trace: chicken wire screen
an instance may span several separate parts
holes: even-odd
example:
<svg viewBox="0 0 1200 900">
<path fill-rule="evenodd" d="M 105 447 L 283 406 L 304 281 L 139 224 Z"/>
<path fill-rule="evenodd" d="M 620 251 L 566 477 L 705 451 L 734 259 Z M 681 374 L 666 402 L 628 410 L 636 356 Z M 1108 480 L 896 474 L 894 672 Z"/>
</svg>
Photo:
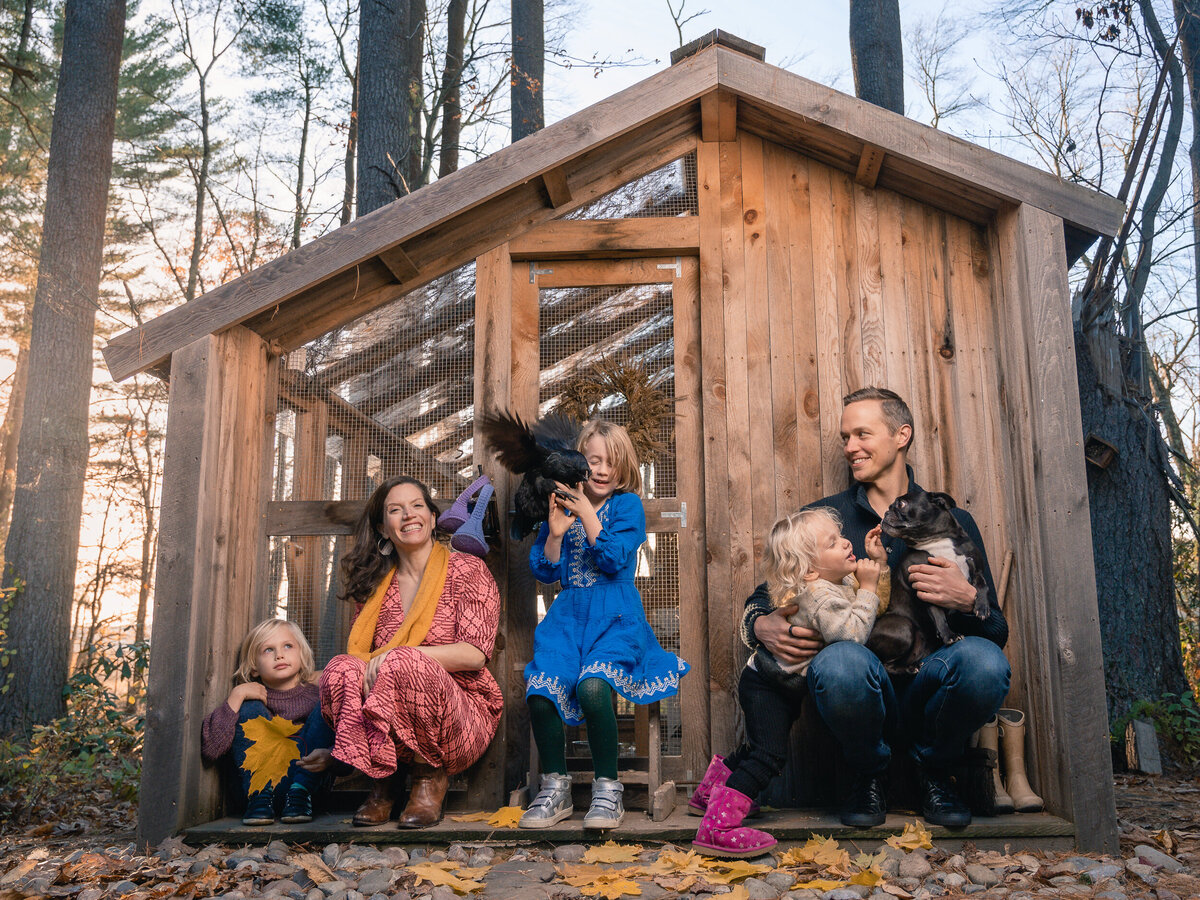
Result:
<svg viewBox="0 0 1200 900">
<path fill-rule="evenodd" d="M 320 337 L 280 359 L 272 495 L 275 501 L 364 500 L 381 481 L 403 473 L 424 480 L 442 505 L 449 503 L 474 475 L 473 426 L 475 268 L 473 262 Z M 285 537 L 268 538 L 268 574 L 264 611 L 296 620 L 312 644 L 320 666 L 344 646 L 349 611 L 335 601 L 339 588 L 337 564 L 348 548 L 347 536 Z"/>
<path fill-rule="evenodd" d="M 698 201 L 696 155 L 692 152 L 653 171 L 569 214 L 569 219 L 589 219 L 667 217 L 698 215 Z"/>
<path fill-rule="evenodd" d="M 546 288 L 539 290 L 539 401 L 542 414 L 560 409 L 580 418 L 591 412 L 630 429 L 638 446 L 645 499 L 672 498 L 677 493 L 673 417 L 675 395 L 672 290 L 670 283 L 640 285 Z M 635 580 L 649 622 L 663 648 L 678 653 L 680 649 L 678 540 L 674 533 L 651 533 L 640 549 Z M 661 751 L 665 756 L 681 753 L 681 721 L 678 695 L 660 703 Z M 634 704 L 618 698 L 623 755 L 631 755 Z M 539 612 L 545 612 L 556 589 L 539 584 Z M 576 734 L 569 749 L 586 756 L 586 743 Z"/>
</svg>

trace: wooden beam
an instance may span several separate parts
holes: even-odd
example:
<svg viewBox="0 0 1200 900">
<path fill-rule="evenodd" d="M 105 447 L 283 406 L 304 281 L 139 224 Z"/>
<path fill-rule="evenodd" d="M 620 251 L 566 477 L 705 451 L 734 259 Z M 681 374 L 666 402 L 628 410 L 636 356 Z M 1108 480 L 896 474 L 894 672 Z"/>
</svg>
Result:
<svg viewBox="0 0 1200 900">
<path fill-rule="evenodd" d="M 1061 220 L 1027 204 L 1001 214 L 997 223 L 997 250 L 993 264 L 999 268 L 1005 308 L 997 318 L 1002 324 L 1005 358 L 1002 363 L 1010 394 L 1026 394 L 1029 403 L 1007 404 L 1007 414 L 1022 419 L 1009 427 L 1011 452 L 1028 487 L 1020 518 L 1031 531 L 1029 548 L 1020 557 L 1024 583 L 1020 627 L 1037 632 L 1033 641 L 1025 641 L 1025 680 L 1036 765 L 1048 811 L 1071 819 L 1076 825 L 1079 847 L 1086 851 L 1119 851 L 1090 522 L 1069 293 Z"/>
<path fill-rule="evenodd" d="M 737 115 L 737 97 L 729 92 L 717 90 L 705 94 L 700 98 L 701 112 L 701 140 L 705 142 L 723 142 L 735 140 L 738 126 Z"/>
<path fill-rule="evenodd" d="M 876 146 L 864 144 L 855 175 L 855 180 L 858 184 L 868 188 L 874 188 L 884 159 L 885 154 L 883 150 Z"/>
<path fill-rule="evenodd" d="M 696 254 L 699 240 L 699 218 L 694 216 L 605 220 L 554 220 L 516 238 L 509 243 L 513 260 L 542 260 L 566 257 L 577 259 L 602 258 L 613 256 Z"/>
<path fill-rule="evenodd" d="M 398 283 L 403 283 L 414 280 L 420 274 L 420 270 L 400 244 L 381 250 L 377 257 L 393 275 Z"/>
<path fill-rule="evenodd" d="M 548 197 L 551 207 L 557 209 L 564 206 L 570 202 L 572 198 L 571 190 L 564 167 L 560 166 L 542 173 L 542 181 Z"/>
<path fill-rule="evenodd" d="M 222 800 L 216 769 L 201 765 L 200 732 L 204 716 L 227 695 L 238 648 L 253 619 L 260 531 L 262 452 L 266 445 L 268 352 L 265 343 L 254 333 L 241 328 L 201 339 L 173 353 L 154 608 L 157 661 L 150 675 L 138 825 L 139 845 L 152 845 L 188 826 L 220 817 Z"/>
<path fill-rule="evenodd" d="M 863 143 L 881 148 L 891 158 L 896 157 L 914 162 L 932 184 L 939 180 L 952 185 L 978 186 L 1012 203 L 1025 202 L 1089 231 L 1115 236 L 1123 215 L 1123 203 L 1113 198 L 1067 182 L 1053 175 L 790 73 L 773 67 L 765 78 L 766 65 L 717 45 L 720 87 L 737 95 L 741 104 L 755 107 L 771 116 L 801 117 L 824 130 L 829 137 L 846 143 L 856 158 Z"/>
<path fill-rule="evenodd" d="M 649 125 L 671 122 L 671 112 L 690 107 L 716 83 L 716 56 L 709 49 L 542 130 L 520 144 L 504 148 L 253 271 L 110 341 L 103 351 L 113 379 L 123 380 L 199 337 L 246 320 L 292 298 L 316 284 L 379 255 L 381 251 L 447 225 L 485 203 L 516 191 L 544 173 Z M 511 208 L 500 230 L 521 229 L 523 209 Z M 486 249 L 475 245 L 472 256 Z M 536 220 L 524 223 L 525 228 L 538 224 Z"/>
</svg>

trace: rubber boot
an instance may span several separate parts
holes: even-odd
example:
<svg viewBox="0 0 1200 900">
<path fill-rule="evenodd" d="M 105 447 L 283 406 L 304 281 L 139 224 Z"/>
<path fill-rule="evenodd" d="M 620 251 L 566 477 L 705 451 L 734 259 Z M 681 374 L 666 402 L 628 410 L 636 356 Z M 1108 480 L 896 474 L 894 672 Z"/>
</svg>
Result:
<svg viewBox="0 0 1200 900">
<path fill-rule="evenodd" d="M 1007 791 L 1017 812 L 1038 812 L 1044 808 L 1044 802 L 1031 788 L 1026 774 L 1025 763 L 1025 714 L 1019 710 L 1003 708 L 998 711 L 1000 740 L 1003 756 Z"/>
<path fill-rule="evenodd" d="M 454 532 L 468 521 L 470 514 L 469 505 L 470 499 L 486 485 L 490 486 L 490 480 L 487 475 L 482 475 L 464 489 L 452 504 L 438 519 L 438 526 L 446 531 Z"/>
<path fill-rule="evenodd" d="M 978 747 L 992 751 L 996 754 L 996 766 L 992 769 L 994 784 L 995 799 L 993 809 L 995 814 L 1010 814 L 1014 812 L 1015 807 L 1012 799 L 1005 790 L 1000 771 L 999 736 L 998 719 L 994 717 L 978 731 Z"/>
<path fill-rule="evenodd" d="M 695 849 L 707 855 L 729 858 L 752 857 L 763 855 L 778 843 L 776 839 L 765 832 L 741 826 L 753 801 L 747 796 L 722 784 L 714 787 L 710 795 L 706 812 L 692 844 Z"/>
<path fill-rule="evenodd" d="M 714 754 L 704 775 L 689 799 L 687 807 L 688 815 L 704 816 L 712 790 L 719 785 L 724 785 L 732 773 L 725 763 L 725 758 Z M 753 802 L 746 817 L 753 817 L 761 811 L 758 802 Z"/>
</svg>

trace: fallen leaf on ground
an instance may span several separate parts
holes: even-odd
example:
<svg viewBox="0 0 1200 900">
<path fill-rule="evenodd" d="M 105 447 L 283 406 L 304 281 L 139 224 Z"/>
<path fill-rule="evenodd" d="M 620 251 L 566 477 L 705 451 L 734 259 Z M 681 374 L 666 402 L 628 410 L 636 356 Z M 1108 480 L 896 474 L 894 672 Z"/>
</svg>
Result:
<svg viewBox="0 0 1200 900">
<path fill-rule="evenodd" d="M 487 819 L 487 823 L 493 827 L 502 828 L 517 828 L 520 819 L 524 811 L 521 807 L 511 806 L 506 806 L 499 809 L 495 812 Z"/>
<path fill-rule="evenodd" d="M 859 872 L 851 876 L 849 880 L 850 884 L 873 887 L 879 884 L 884 880 L 884 876 L 879 870 L 872 867 Z"/>
<path fill-rule="evenodd" d="M 896 897 L 906 900 L 914 895 L 903 888 L 895 884 L 885 883 L 880 886 L 881 890 Z"/>
<path fill-rule="evenodd" d="M 620 897 L 628 895 L 636 896 L 643 894 L 640 885 L 636 882 L 623 878 L 617 879 L 580 887 L 581 893 L 588 896 L 595 896 L 610 900 L 619 900 Z"/>
<path fill-rule="evenodd" d="M 459 868 L 459 864 L 452 861 L 445 861 L 440 863 L 430 862 L 420 863 L 406 867 L 407 871 L 417 876 L 417 885 L 425 881 L 435 886 L 441 885 L 451 887 L 456 893 L 464 894 L 480 890 L 484 887 L 483 883 L 458 877 L 454 872 Z"/>
<path fill-rule="evenodd" d="M 707 874 L 709 870 L 706 864 L 708 860 L 695 851 L 688 851 L 684 853 L 665 849 L 660 852 L 657 860 L 645 867 L 644 871 L 651 875 L 660 874 L 668 874 L 683 875 L 687 874 L 703 876 Z"/>
<path fill-rule="evenodd" d="M 734 881 L 761 874 L 771 871 L 773 867 L 769 865 L 754 864 L 740 860 L 709 860 L 705 859 L 705 866 L 708 870 L 704 875 L 705 879 L 711 882 L 730 884 Z"/>
<path fill-rule="evenodd" d="M 334 875 L 318 854 L 311 853 L 299 853 L 292 856 L 293 864 L 301 866 L 309 878 L 317 885 L 336 880 Z"/>
<path fill-rule="evenodd" d="M 718 896 L 725 900 L 750 900 L 749 890 L 743 885 L 734 885 L 729 892 Z"/>
<path fill-rule="evenodd" d="M 814 834 L 804 846 L 787 851 L 780 859 L 780 866 L 796 866 L 811 863 L 824 866 L 837 866 L 844 867 L 850 863 L 849 852 L 841 848 L 836 840 L 831 838 L 823 838 Z"/>
<path fill-rule="evenodd" d="M 889 837 L 885 842 L 891 847 L 908 851 L 914 850 L 919 848 L 932 849 L 932 834 L 918 821 L 906 823 L 901 835 Z"/>
<path fill-rule="evenodd" d="M 300 758 L 298 744 L 289 737 L 299 731 L 302 726 L 280 715 L 270 717 L 259 716 L 242 724 L 243 735 L 253 743 L 247 748 L 242 768 L 251 774 L 249 789 L 251 793 L 263 790 L 273 784 L 278 786 L 287 775 L 291 762 Z"/>
<path fill-rule="evenodd" d="M 698 881 L 698 876 L 694 875 L 659 875 L 654 877 L 654 882 L 665 889 L 679 893 L 690 892 L 691 887 Z"/>
<path fill-rule="evenodd" d="M 829 891 L 844 887 L 849 883 L 846 881 L 836 881 L 821 879 L 817 879 L 811 881 L 795 884 L 792 889 L 807 889 L 825 891 Z"/>
<path fill-rule="evenodd" d="M 1153 836 L 1156 842 L 1165 849 L 1168 854 L 1174 852 L 1175 841 L 1168 829 L 1164 829 L 1154 832 Z"/>
<path fill-rule="evenodd" d="M 486 822 L 494 813 L 490 811 L 484 811 L 480 812 L 470 813 L 459 815 L 454 815 L 449 817 L 452 821 L 459 822 Z"/>
<path fill-rule="evenodd" d="M 583 863 L 617 863 L 638 861 L 638 856 L 643 850 L 642 845 L 622 845 L 610 840 L 603 845 L 589 847 L 586 851 L 583 858 Z"/>
</svg>

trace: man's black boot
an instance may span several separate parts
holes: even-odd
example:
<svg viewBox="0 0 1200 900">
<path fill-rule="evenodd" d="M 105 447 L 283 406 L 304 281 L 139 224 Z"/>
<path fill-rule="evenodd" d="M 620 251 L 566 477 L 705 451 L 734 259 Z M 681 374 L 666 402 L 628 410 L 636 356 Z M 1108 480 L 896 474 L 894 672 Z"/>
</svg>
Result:
<svg viewBox="0 0 1200 900">
<path fill-rule="evenodd" d="M 887 804 L 883 773 L 872 774 L 857 773 L 854 778 L 847 801 L 844 806 L 840 819 L 843 825 L 850 827 L 875 827 L 883 824 L 886 818 Z"/>
<path fill-rule="evenodd" d="M 928 823 L 950 828 L 963 828 L 970 824 L 971 818 L 970 810 L 959 798 L 955 791 L 948 774 L 941 770 L 921 767 L 919 771 L 922 796 L 922 814 Z"/>
</svg>

